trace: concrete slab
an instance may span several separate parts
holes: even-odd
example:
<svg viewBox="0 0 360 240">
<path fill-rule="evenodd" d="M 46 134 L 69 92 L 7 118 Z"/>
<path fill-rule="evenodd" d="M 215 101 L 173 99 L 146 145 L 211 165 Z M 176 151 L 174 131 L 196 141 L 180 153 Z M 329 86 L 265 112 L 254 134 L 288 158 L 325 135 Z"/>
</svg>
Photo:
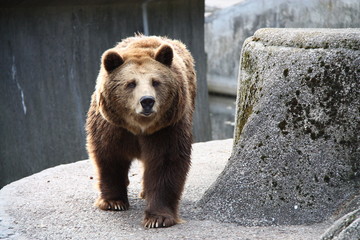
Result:
<svg viewBox="0 0 360 240">
<path fill-rule="evenodd" d="M 96 181 L 90 161 L 86 160 L 51 168 L 9 184 L 0 190 L 0 239 L 133 239 L 245 239 L 267 240 L 272 239 L 282 240 L 289 239 L 317 239 L 331 224 L 325 223 L 307 226 L 246 227 L 206 220 L 201 220 L 196 217 L 196 203 L 221 172 L 224 168 L 231 153 L 232 145 L 232 139 L 193 144 L 192 167 L 186 185 L 180 209 L 181 217 L 187 222 L 164 229 L 145 229 L 141 223 L 146 202 L 137 197 L 141 187 L 141 177 L 139 173 L 139 164 L 134 162 L 130 174 L 129 198 L 131 206 L 129 211 L 120 212 L 101 211 L 92 205 L 98 193 L 94 187 Z"/>
</svg>

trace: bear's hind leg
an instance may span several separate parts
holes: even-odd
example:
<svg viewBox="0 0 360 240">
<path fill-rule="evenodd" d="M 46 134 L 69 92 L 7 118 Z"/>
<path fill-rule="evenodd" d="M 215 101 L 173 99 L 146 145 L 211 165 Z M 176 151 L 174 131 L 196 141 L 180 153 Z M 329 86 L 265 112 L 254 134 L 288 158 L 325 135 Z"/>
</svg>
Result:
<svg viewBox="0 0 360 240">
<path fill-rule="evenodd" d="M 107 160 L 106 163 L 99 164 L 97 162 L 99 182 L 100 195 L 95 203 L 96 206 L 103 210 L 123 211 L 129 209 L 129 204 L 127 192 L 127 186 L 129 185 L 128 172 L 132 161 L 125 159 L 116 159 L 118 160 L 111 161 Z"/>
</svg>

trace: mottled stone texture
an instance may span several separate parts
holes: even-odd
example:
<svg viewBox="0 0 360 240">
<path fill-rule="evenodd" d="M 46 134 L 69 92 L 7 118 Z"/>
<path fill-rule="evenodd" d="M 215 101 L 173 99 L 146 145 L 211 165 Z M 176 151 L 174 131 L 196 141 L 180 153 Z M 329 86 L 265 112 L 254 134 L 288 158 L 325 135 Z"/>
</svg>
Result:
<svg viewBox="0 0 360 240">
<path fill-rule="evenodd" d="M 241 56 L 237 105 L 237 114 L 233 153 L 223 172 L 198 203 L 202 217 L 248 225 L 293 224 L 308 224 L 328 219 L 359 191 L 360 187 L 360 80 L 360 29 L 261 29 L 245 41 Z"/>
<path fill-rule="evenodd" d="M 356 240 L 360 239 L 360 209 L 358 209 L 347 214 L 339 219 L 322 235 L 320 239 L 323 240 Z"/>
</svg>

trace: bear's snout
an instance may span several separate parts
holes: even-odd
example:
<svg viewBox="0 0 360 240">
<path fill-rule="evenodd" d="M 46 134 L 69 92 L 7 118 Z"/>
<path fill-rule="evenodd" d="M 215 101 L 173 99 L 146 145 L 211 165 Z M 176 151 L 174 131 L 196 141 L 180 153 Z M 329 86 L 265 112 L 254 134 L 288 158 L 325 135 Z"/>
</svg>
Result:
<svg viewBox="0 0 360 240">
<path fill-rule="evenodd" d="M 143 109 L 143 111 L 141 113 L 147 116 L 151 114 L 153 112 L 152 109 L 153 105 L 154 107 L 155 102 L 155 98 L 151 96 L 144 96 L 140 98 L 140 103 Z"/>
</svg>

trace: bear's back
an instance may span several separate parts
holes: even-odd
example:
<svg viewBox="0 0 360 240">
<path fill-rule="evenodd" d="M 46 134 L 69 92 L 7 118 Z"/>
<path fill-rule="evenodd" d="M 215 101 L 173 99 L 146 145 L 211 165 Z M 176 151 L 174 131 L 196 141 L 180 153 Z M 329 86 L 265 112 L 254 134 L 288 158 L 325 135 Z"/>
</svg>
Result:
<svg viewBox="0 0 360 240">
<path fill-rule="evenodd" d="M 185 45 L 181 41 L 169 39 L 165 37 L 152 36 L 136 35 L 137 36 L 125 38 L 115 46 L 121 52 L 130 52 L 130 50 L 133 54 L 135 50 L 144 51 L 148 53 L 150 57 L 154 57 L 156 50 L 163 44 L 167 44 L 171 46 L 177 55 L 178 54 L 179 56 L 188 55 L 184 58 L 192 58 Z"/>
</svg>

